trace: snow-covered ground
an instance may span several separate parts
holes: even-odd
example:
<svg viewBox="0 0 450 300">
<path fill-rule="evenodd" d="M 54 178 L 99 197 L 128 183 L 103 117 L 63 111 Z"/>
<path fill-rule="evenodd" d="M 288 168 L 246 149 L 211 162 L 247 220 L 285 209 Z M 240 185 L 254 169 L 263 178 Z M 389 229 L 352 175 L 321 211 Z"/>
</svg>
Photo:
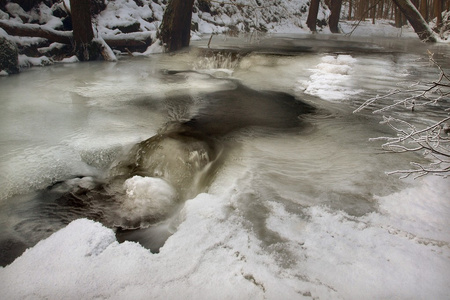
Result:
<svg viewBox="0 0 450 300">
<path fill-rule="evenodd" d="M 237 194 L 212 195 L 202 194 L 186 202 L 177 231 L 171 236 L 158 254 L 153 254 L 136 243 L 128 242 L 118 244 L 113 231 L 86 219 L 79 219 L 27 251 L 12 264 L 0 270 L 0 285 L 5 299 L 197 299 L 447 299 L 450 292 L 450 234 L 449 227 L 450 204 L 444 196 L 450 192 L 448 181 L 431 177 L 418 181 L 416 186 L 388 196 L 378 198 L 380 212 L 354 218 L 341 211 L 334 211 L 324 206 L 314 206 L 304 211 L 307 219 L 288 212 L 280 203 L 272 202 L 266 226 L 286 240 L 278 250 L 275 244 L 272 254 L 262 249 L 261 242 L 248 229 L 247 220 L 240 214 Z M 280 266 L 285 251 L 291 256 L 288 266 Z"/>
</svg>

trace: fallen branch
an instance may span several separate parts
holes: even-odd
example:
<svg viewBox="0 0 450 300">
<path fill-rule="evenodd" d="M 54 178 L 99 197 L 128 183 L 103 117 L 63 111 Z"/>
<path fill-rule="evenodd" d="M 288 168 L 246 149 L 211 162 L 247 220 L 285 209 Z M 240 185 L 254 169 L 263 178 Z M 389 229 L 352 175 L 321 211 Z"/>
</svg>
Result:
<svg viewBox="0 0 450 300">
<path fill-rule="evenodd" d="M 393 137 L 377 137 L 370 140 L 383 140 L 382 148 L 387 151 L 397 153 L 413 152 L 420 153 L 424 158 L 431 159 L 432 163 L 428 165 L 424 165 L 416 162 L 410 162 L 414 169 L 392 171 L 387 174 L 400 174 L 403 179 L 411 175 L 415 178 L 431 174 L 438 175 L 446 177 L 450 176 L 450 120 L 448 102 L 447 96 L 450 95 L 450 78 L 438 63 L 433 59 L 433 55 L 429 52 L 430 61 L 439 69 L 440 73 L 438 80 L 425 84 L 418 83 L 414 85 L 414 89 L 404 90 L 397 89 L 383 96 L 377 96 L 366 101 L 358 108 L 353 112 L 356 113 L 370 106 L 378 100 L 396 96 L 393 103 L 376 110 L 372 113 L 384 113 L 401 105 L 412 110 L 414 113 L 414 108 L 420 106 L 424 107 L 429 106 L 433 106 L 435 115 L 440 109 L 437 119 L 434 117 L 427 121 L 427 125 L 414 125 L 414 119 L 407 121 L 400 117 L 384 116 L 382 123 L 387 125 L 397 134 Z M 397 95 L 406 93 L 410 96 L 400 97 Z"/>
<path fill-rule="evenodd" d="M 0 20 L 0 28 L 4 29 L 9 35 L 17 36 L 38 37 L 44 38 L 49 40 L 53 42 L 57 42 L 65 44 L 71 44 L 72 36 L 72 31 L 57 31 L 50 27 L 44 25 L 30 24 L 23 24 L 15 22 Z"/>
<path fill-rule="evenodd" d="M 102 36 L 105 41 L 109 46 L 113 48 L 128 47 L 134 48 L 139 47 L 149 47 L 152 43 L 152 32 L 136 32 L 134 33 L 125 33 L 121 34 L 113 35 Z"/>
<path fill-rule="evenodd" d="M 15 22 L 0 20 L 0 28 L 4 29 L 9 35 L 19 36 L 36 37 L 44 38 L 52 42 L 56 42 L 66 44 L 72 44 L 73 36 L 72 31 L 59 31 L 44 25 L 30 24 L 23 24 Z M 151 36 L 152 32 L 137 32 L 135 33 L 120 34 L 111 36 L 101 36 L 106 43 L 106 44 L 112 48 L 131 47 L 137 48 L 138 47 L 145 47 L 150 45 L 152 41 Z"/>
</svg>

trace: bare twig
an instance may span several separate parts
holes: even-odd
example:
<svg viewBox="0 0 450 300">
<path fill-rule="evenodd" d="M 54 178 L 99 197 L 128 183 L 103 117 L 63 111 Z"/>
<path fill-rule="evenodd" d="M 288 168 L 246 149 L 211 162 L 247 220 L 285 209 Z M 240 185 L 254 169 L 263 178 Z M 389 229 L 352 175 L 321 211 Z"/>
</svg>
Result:
<svg viewBox="0 0 450 300">
<path fill-rule="evenodd" d="M 382 148 L 386 151 L 395 153 L 414 152 L 422 153 L 424 157 L 432 160 L 431 164 L 425 165 L 415 162 L 410 162 L 414 169 L 391 171 L 386 174 L 400 174 L 402 179 L 411 176 L 415 178 L 431 174 L 438 175 L 446 177 L 450 176 L 450 118 L 449 114 L 450 108 L 444 106 L 450 100 L 447 98 L 450 94 L 450 78 L 441 67 L 433 58 L 433 54 L 429 52 L 430 61 L 437 67 L 440 72 L 439 79 L 419 88 L 420 82 L 411 86 L 416 88 L 403 91 L 399 89 L 392 91 L 385 95 L 381 96 L 377 96 L 366 101 L 353 112 L 355 113 L 359 112 L 367 108 L 379 100 L 397 96 L 401 93 L 406 93 L 410 95 L 400 100 L 394 99 L 393 104 L 383 106 L 382 108 L 374 110 L 373 113 L 384 113 L 397 107 L 402 106 L 413 110 L 418 106 L 428 106 L 432 105 L 437 109 L 441 109 L 443 115 L 439 120 L 431 122 L 423 128 L 419 128 L 410 121 L 398 117 L 384 116 L 382 123 L 387 125 L 396 133 L 396 137 L 377 137 L 370 140 L 383 140 Z"/>
</svg>

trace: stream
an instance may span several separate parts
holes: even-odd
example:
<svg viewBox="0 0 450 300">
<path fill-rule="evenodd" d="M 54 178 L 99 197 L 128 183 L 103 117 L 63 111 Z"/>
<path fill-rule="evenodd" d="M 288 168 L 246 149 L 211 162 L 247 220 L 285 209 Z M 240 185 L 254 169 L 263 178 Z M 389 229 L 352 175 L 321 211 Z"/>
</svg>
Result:
<svg viewBox="0 0 450 300">
<path fill-rule="evenodd" d="M 323 36 L 280 36 L 263 39 L 257 43 L 232 38 L 214 37 L 213 50 L 206 47 L 207 41 L 196 41 L 190 49 L 176 54 L 156 54 L 149 57 L 125 57 L 114 63 L 100 62 L 61 64 L 26 70 L 16 76 L 0 77 L 0 261 L 2 266 L 8 265 L 24 251 L 76 219 L 89 218 L 113 229 L 119 242 L 135 241 L 157 254 L 186 218 L 185 202 L 226 198 L 226 216 L 240 216 L 240 225 L 280 267 L 289 269 L 302 253 L 299 246 L 309 242 L 295 237 L 306 225 L 314 223 L 316 209 L 323 209 L 322 214 L 343 217 L 362 225 L 367 217 L 387 213 L 379 201 L 419 185 L 418 181 L 385 175 L 386 171 L 408 169 L 411 161 L 426 161 L 417 153 L 385 154 L 381 148 L 381 142 L 368 139 L 395 134 L 386 125 L 380 124 L 381 116 L 372 114 L 373 107 L 354 114 L 354 110 L 367 99 L 419 81 L 432 82 L 440 74 L 428 60 L 427 49 L 435 53 L 435 58 L 447 71 L 450 66 L 450 45 L 425 45 L 415 40 L 335 38 Z M 398 111 L 394 113 L 421 125 L 442 116 L 438 111 Z M 448 180 L 438 179 L 436 201 L 448 200 Z M 448 242 L 440 235 L 409 232 L 420 238 Z M 374 104 L 377 109 L 392 99 Z"/>
</svg>

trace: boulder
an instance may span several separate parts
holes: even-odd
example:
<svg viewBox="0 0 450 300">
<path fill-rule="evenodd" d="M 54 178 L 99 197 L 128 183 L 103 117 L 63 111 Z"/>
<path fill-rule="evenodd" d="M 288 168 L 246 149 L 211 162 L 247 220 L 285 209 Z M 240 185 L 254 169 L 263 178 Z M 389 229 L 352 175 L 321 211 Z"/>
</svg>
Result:
<svg viewBox="0 0 450 300">
<path fill-rule="evenodd" d="M 14 42 L 10 41 L 6 37 L 0 36 L 0 71 L 5 71 L 9 74 L 19 73 L 18 55 L 18 51 L 17 47 Z"/>
</svg>

